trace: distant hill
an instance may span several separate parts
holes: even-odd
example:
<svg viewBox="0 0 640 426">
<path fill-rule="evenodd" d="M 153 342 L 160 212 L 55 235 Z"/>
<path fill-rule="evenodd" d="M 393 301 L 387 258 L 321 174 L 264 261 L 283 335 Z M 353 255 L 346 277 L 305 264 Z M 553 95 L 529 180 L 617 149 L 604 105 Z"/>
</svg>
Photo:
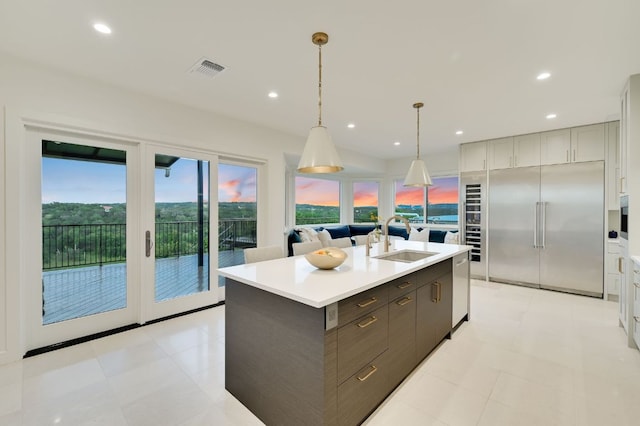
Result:
<svg viewBox="0 0 640 426">
<path fill-rule="evenodd" d="M 74 225 L 97 224 L 121 224 L 126 223 L 126 203 L 120 203 L 103 204 L 63 203 L 53 202 L 42 205 L 42 215 L 43 225 Z M 156 222 L 165 222 L 197 221 L 197 202 L 186 202 L 172 203 L 156 203 Z M 219 219 L 252 218 L 256 218 L 256 203 L 244 202 L 221 202 L 218 206 Z M 205 203 L 205 220 L 208 216 L 207 206 Z"/>
</svg>

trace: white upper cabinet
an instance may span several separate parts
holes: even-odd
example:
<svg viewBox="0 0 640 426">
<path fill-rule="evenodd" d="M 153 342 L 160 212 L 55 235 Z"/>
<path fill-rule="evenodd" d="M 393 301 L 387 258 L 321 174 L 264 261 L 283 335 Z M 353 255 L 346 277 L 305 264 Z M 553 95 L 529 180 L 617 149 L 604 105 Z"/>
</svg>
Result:
<svg viewBox="0 0 640 426">
<path fill-rule="evenodd" d="M 570 129 L 563 129 L 554 131 L 544 132 L 540 134 L 540 161 L 541 165 L 556 164 L 566 163 L 570 162 L 571 138 L 571 133 Z"/>
<path fill-rule="evenodd" d="M 488 150 L 489 168 L 490 170 L 499 169 L 504 169 L 514 167 L 514 152 L 513 145 L 514 137 L 509 137 L 489 141 L 488 142 Z"/>
<path fill-rule="evenodd" d="M 521 167 L 536 166 L 540 165 L 540 145 L 541 137 L 539 133 L 534 134 L 524 135 L 514 137 L 514 167 Z"/>
<path fill-rule="evenodd" d="M 477 171 L 482 171 L 487 169 L 487 144 L 485 140 L 481 142 L 478 142 L 462 144 L 460 150 L 460 172 Z"/>
<path fill-rule="evenodd" d="M 540 165 L 540 134 L 532 134 L 498 139 L 488 141 L 488 161 L 490 170 Z"/>
<path fill-rule="evenodd" d="M 605 159 L 605 124 L 599 124 L 577 127 L 571 129 L 571 162 L 581 162 L 603 160 Z"/>
<path fill-rule="evenodd" d="M 541 133 L 541 164 L 545 165 L 550 164 L 557 164 L 603 160 L 605 159 L 605 124 L 597 124 Z"/>
</svg>

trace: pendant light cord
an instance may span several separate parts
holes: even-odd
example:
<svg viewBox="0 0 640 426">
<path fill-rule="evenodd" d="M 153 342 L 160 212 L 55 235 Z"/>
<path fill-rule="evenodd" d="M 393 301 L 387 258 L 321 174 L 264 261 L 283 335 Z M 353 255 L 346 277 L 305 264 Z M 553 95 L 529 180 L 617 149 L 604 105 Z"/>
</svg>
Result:
<svg viewBox="0 0 640 426">
<path fill-rule="evenodd" d="M 318 45 L 319 49 L 319 67 L 318 72 L 319 70 L 318 76 L 319 74 L 318 95 L 318 111 L 319 109 L 318 116 L 319 114 L 318 122 L 318 126 L 322 126 L 322 51 L 321 53 L 322 45 L 320 44 Z"/>
<path fill-rule="evenodd" d="M 417 159 L 420 159 L 420 147 L 419 143 L 420 127 L 420 116 L 419 107 L 416 108 L 417 116 Z"/>
</svg>

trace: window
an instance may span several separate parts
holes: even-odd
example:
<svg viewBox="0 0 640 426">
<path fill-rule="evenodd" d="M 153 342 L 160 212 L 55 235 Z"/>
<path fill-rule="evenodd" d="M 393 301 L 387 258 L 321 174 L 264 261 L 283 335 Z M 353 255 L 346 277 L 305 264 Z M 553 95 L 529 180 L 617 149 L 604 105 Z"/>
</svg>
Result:
<svg viewBox="0 0 640 426">
<path fill-rule="evenodd" d="M 454 225 L 458 223 L 458 176 L 448 177 L 432 178 L 433 185 L 427 188 L 427 222 L 437 224 L 450 224 Z"/>
<path fill-rule="evenodd" d="M 411 222 L 420 223 L 424 222 L 425 189 L 421 187 L 407 187 L 403 186 L 403 179 L 395 181 L 395 215 L 403 216 Z"/>
<path fill-rule="evenodd" d="M 295 180 L 296 225 L 340 223 L 340 208 L 339 204 L 340 196 L 340 182 L 331 180 L 304 177 L 296 175 Z"/>
<path fill-rule="evenodd" d="M 410 222 L 419 223 L 426 223 L 456 225 L 458 222 L 458 176 L 446 177 L 432 178 L 433 185 L 426 188 L 414 187 L 403 187 L 403 180 L 395 180 L 395 214 L 406 217 Z M 425 215 L 425 206 L 427 214 Z"/>
<path fill-rule="evenodd" d="M 353 182 L 353 207 L 354 205 L 353 219 L 354 223 L 373 222 L 373 217 L 378 217 L 378 211 L 379 183 L 374 181 L 369 181 L 365 182 Z"/>
</svg>

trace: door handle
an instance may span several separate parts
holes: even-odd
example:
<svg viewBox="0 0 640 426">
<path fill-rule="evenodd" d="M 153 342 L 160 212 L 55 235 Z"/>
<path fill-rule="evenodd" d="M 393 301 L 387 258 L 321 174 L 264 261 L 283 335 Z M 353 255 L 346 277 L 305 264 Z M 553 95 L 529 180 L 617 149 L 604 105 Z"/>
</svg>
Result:
<svg viewBox="0 0 640 426">
<path fill-rule="evenodd" d="M 546 208 L 547 202 L 541 202 L 541 248 L 544 249 L 546 244 Z"/>
<path fill-rule="evenodd" d="M 624 258 L 620 257 L 618 259 L 618 269 L 619 273 L 623 273 L 622 267 L 623 263 L 623 259 Z"/>
<path fill-rule="evenodd" d="M 146 231 L 145 236 L 145 253 L 146 257 L 150 257 L 151 255 L 151 250 L 153 246 L 153 241 L 152 243 L 150 231 Z"/>
<path fill-rule="evenodd" d="M 436 282 L 432 284 L 432 303 L 436 303 L 440 302 L 441 298 L 441 284 L 440 282 Z M 434 288 L 435 290 L 435 297 L 434 294 Z"/>
<path fill-rule="evenodd" d="M 538 249 L 538 234 L 539 214 L 539 208 L 540 202 L 536 202 L 535 208 L 534 221 L 533 247 Z"/>
</svg>

